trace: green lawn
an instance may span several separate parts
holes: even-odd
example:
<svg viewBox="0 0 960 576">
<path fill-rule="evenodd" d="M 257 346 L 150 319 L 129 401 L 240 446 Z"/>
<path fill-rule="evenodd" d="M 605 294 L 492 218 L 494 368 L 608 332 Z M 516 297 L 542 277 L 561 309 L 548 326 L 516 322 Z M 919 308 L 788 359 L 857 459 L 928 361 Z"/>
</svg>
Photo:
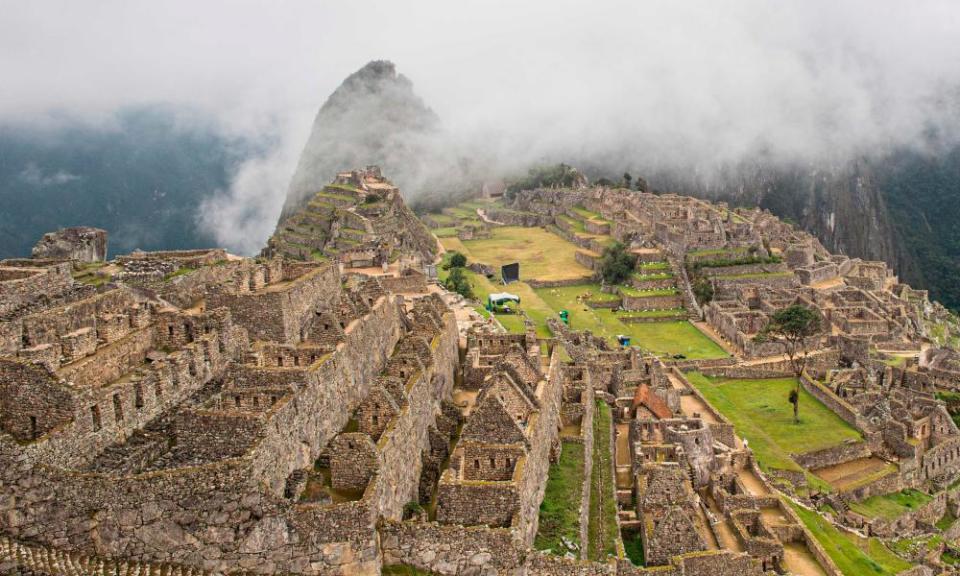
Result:
<svg viewBox="0 0 960 576">
<path fill-rule="evenodd" d="M 674 277 L 671 272 L 658 272 L 652 271 L 648 272 L 642 271 L 644 272 L 636 272 L 632 274 L 632 278 L 641 281 L 663 280 L 670 279 Z"/>
<path fill-rule="evenodd" d="M 570 327 L 575 330 L 587 330 L 613 341 L 620 334 L 630 336 L 633 344 L 656 354 L 667 355 L 682 354 L 690 359 L 722 358 L 728 356 L 723 349 L 687 321 L 672 321 L 649 324 L 622 323 L 612 310 L 591 308 L 577 299 L 588 295 L 598 300 L 614 299 L 618 296 L 601 293 L 599 284 L 587 283 L 567 287 L 531 289 L 524 281 L 504 287 L 479 275 L 467 272 L 476 296 L 483 303 L 490 292 L 508 291 L 521 297 L 520 307 L 536 325 L 538 336 L 547 337 L 551 335 L 545 324 L 548 317 L 556 317 L 560 309 L 569 311 Z M 550 266 L 561 268 L 564 262 L 573 257 L 576 247 L 562 238 L 538 228 L 500 227 L 494 229 L 494 237 L 490 239 L 462 241 L 454 237 L 441 238 L 441 242 L 448 251 L 459 251 L 466 255 L 470 262 L 478 261 L 495 266 L 512 261 L 521 261 L 521 277 L 537 277 L 536 272 Z M 574 262 L 575 269 L 551 270 L 553 276 L 579 277 L 590 273 L 587 269 Z M 498 316 L 505 328 L 513 332 L 522 332 L 523 324 L 519 317 Z"/>
<path fill-rule="evenodd" d="M 560 555 L 571 552 L 579 556 L 579 550 L 568 550 L 561 541 L 562 537 L 572 542 L 579 542 L 581 490 L 584 477 L 584 446 L 580 443 L 564 441 L 562 445 L 562 452 L 558 462 L 550 466 L 544 497 L 540 506 L 538 531 L 534 543 L 536 549 L 543 550 L 550 550 L 554 553 Z"/>
<path fill-rule="evenodd" d="M 586 220 L 590 220 L 599 223 L 609 223 L 609 221 L 604 218 L 599 214 L 595 212 L 590 211 L 586 209 L 581 206 L 577 206 L 572 208 L 571 210 L 578 215 Z"/>
<path fill-rule="evenodd" d="M 699 389 L 709 402 L 735 425 L 738 434 L 746 439 L 762 469 L 777 468 L 795 470 L 803 470 L 790 455 L 813 451 L 837 445 L 848 439 L 860 440 L 862 435 L 801 387 L 799 405 L 800 424 L 793 423 L 792 405 L 788 401 L 789 392 L 795 385 L 795 378 L 761 379 L 753 380 L 743 379 L 731 380 L 707 377 L 699 373 L 693 372 L 686 375 L 690 382 Z M 818 487 L 827 488 L 826 482 L 807 472 L 808 482 Z"/>
<path fill-rule="evenodd" d="M 892 520 L 911 510 L 918 508 L 932 500 L 931 496 L 915 489 L 908 489 L 890 494 L 874 496 L 859 502 L 851 502 L 849 505 L 852 510 L 869 518 L 882 518 L 888 520 Z"/>
<path fill-rule="evenodd" d="M 520 279 L 557 280 L 586 277 L 592 276 L 592 271 L 578 263 L 574 256 L 578 248 L 561 237 L 540 228 L 506 227 L 493 228 L 491 239 L 465 240 L 462 244 L 468 253 L 468 258 L 493 266 L 497 270 L 504 264 L 520 262 Z"/>
<path fill-rule="evenodd" d="M 620 334 L 630 336 L 632 345 L 639 346 L 655 354 L 666 355 L 682 354 L 691 359 L 723 358 L 727 355 L 721 347 L 687 321 L 672 321 L 652 323 L 623 323 L 618 318 L 620 314 L 608 309 L 594 309 L 577 301 L 577 297 L 589 294 L 599 294 L 600 285 L 592 284 L 579 285 L 555 288 L 542 288 L 534 291 L 554 311 L 568 310 L 571 328 L 575 330 L 589 330 L 593 333 L 613 340 Z"/>
<path fill-rule="evenodd" d="M 638 267 L 641 273 L 649 273 L 655 271 L 670 270 L 670 264 L 665 261 L 660 261 L 658 262 L 642 263 L 638 265 Z"/>
<path fill-rule="evenodd" d="M 850 576 L 879 575 L 892 575 L 910 568 L 911 564 L 897 556 L 876 538 L 862 539 L 838 530 L 818 514 L 787 501 L 821 545 L 843 574 Z"/>
<path fill-rule="evenodd" d="M 616 319 L 616 314 L 609 310 L 598 310 L 599 315 L 608 322 L 614 322 L 621 327 L 619 333 L 631 337 L 631 345 L 638 346 L 654 354 L 664 356 L 682 355 L 691 360 L 702 359 L 724 358 L 729 355 L 721 347 L 689 322 L 685 320 L 648 323 L 624 323 Z"/>
<path fill-rule="evenodd" d="M 594 420 L 594 446 L 592 467 L 590 509 L 588 527 L 588 559 L 604 562 L 608 556 L 616 554 L 616 539 L 620 536 L 617 521 L 617 508 L 612 465 L 613 447 L 610 442 L 611 415 L 609 406 L 601 400 L 596 400 L 597 411 Z"/>
</svg>

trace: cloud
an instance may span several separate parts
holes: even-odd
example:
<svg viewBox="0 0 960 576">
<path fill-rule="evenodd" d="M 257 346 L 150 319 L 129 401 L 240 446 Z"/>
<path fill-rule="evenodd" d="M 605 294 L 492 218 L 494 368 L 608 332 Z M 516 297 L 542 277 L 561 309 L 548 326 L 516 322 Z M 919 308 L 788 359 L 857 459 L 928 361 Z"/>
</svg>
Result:
<svg viewBox="0 0 960 576">
<path fill-rule="evenodd" d="M 245 0 L 149 2 L 145 0 L 106 0 L 93 5 L 69 1 L 37 0 L 7 5 L 0 23 L 0 67 L 5 87 L 0 93 L 0 119 L 37 123 L 57 109 L 98 118 L 123 105 L 160 101 L 199 107 L 239 134 L 259 133 L 267 124 L 277 129 L 275 150 L 238 170 L 233 189 L 218 196 L 217 213 L 201 216 L 222 240 L 253 247 L 270 229 L 316 110 L 342 79 L 372 59 L 389 58 L 413 81 L 417 92 L 441 119 L 447 139 L 437 147 L 438 158 L 470 156 L 492 172 L 516 170 L 531 162 L 563 160 L 642 171 L 658 167 L 692 167 L 702 171 L 751 159 L 829 164 L 879 149 L 903 145 L 924 146 L 932 133 L 944 142 L 957 139 L 960 68 L 960 4 L 952 1 L 901 2 L 893 0 L 694 1 L 642 0 L 572 1 L 374 1 L 328 2 Z"/>
<path fill-rule="evenodd" d="M 58 186 L 81 179 L 81 177 L 62 170 L 59 170 L 53 173 L 45 173 L 37 164 L 30 162 L 18 176 L 19 181 L 33 187 L 42 188 L 54 186 Z"/>
</svg>

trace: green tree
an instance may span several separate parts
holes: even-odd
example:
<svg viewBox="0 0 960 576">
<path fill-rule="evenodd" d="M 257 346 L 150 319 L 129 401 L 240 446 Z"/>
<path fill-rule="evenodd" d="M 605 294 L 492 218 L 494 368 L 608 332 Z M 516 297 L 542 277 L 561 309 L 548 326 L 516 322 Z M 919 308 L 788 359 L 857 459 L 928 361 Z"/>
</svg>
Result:
<svg viewBox="0 0 960 576">
<path fill-rule="evenodd" d="M 708 278 L 702 277 L 698 277 L 696 281 L 693 284 L 693 293 L 700 305 L 704 305 L 710 302 L 714 295 L 714 289 L 712 284 Z"/>
<path fill-rule="evenodd" d="M 444 284 L 447 289 L 457 293 L 468 299 L 473 299 L 474 295 L 471 285 L 462 267 L 452 268 Z"/>
<path fill-rule="evenodd" d="M 648 192 L 648 184 L 645 179 L 641 177 L 637 177 L 635 183 L 635 187 L 637 191 L 642 192 Z"/>
<path fill-rule="evenodd" d="M 799 393 L 800 379 L 805 369 L 811 347 L 807 345 L 810 339 L 817 335 L 821 328 L 821 318 L 817 311 L 801 304 L 795 304 L 775 312 L 768 323 L 756 337 L 757 341 L 771 341 L 779 343 L 788 358 L 797 378 L 796 388 L 791 391 L 788 400 L 793 405 L 794 417 L 794 422 L 799 424 Z"/>
<path fill-rule="evenodd" d="M 623 180 L 625 185 L 624 187 L 628 189 L 632 188 L 631 187 L 632 177 L 629 173 L 630 172 L 624 172 L 623 176 Z"/>
<path fill-rule="evenodd" d="M 467 259 L 465 255 L 459 252 L 455 251 L 450 255 L 449 261 L 450 267 L 455 268 L 460 268 L 465 267 L 467 263 Z"/>
<path fill-rule="evenodd" d="M 619 284 L 627 280 L 632 273 L 636 265 L 636 257 L 628 252 L 622 243 L 617 242 L 612 245 L 604 249 L 600 264 L 600 269 L 601 275 L 604 281 L 609 284 Z"/>
</svg>

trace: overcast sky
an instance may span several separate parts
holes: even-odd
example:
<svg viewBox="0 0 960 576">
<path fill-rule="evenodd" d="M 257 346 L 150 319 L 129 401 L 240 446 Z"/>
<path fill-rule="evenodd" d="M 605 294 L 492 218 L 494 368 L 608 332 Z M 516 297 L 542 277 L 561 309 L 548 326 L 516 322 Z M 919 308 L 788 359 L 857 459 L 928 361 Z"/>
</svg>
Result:
<svg viewBox="0 0 960 576">
<path fill-rule="evenodd" d="M 510 158 L 520 151 L 533 157 L 596 154 L 645 155 L 713 161 L 737 160 L 761 148 L 789 158 L 841 156 L 877 146 L 915 142 L 930 125 L 952 132 L 957 113 L 956 98 L 960 69 L 960 2 L 884 1 L 590 1 L 367 2 L 67 0 L 0 0 L 0 120 L 35 123 L 53 109 L 99 121 L 120 105 L 171 102 L 202 108 L 219 118 L 228 129 L 246 133 L 267 128 L 281 133 L 281 147 L 244 177 L 262 187 L 284 187 L 317 108 L 342 79 L 372 59 L 392 59 L 451 132 L 467 139 L 496 142 Z"/>
</svg>

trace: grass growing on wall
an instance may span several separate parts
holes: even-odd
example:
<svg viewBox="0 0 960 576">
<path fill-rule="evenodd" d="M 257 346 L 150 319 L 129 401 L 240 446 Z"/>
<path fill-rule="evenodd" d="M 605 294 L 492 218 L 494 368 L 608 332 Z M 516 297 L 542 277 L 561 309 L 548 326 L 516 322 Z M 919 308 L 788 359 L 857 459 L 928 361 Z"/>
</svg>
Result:
<svg viewBox="0 0 960 576">
<path fill-rule="evenodd" d="M 932 497 L 923 492 L 913 489 L 906 489 L 902 491 L 884 495 L 873 496 L 859 502 L 851 502 L 849 505 L 852 510 L 869 518 L 882 518 L 888 520 L 893 520 L 905 513 L 916 509 L 931 501 Z"/>
<path fill-rule="evenodd" d="M 816 512 L 805 509 L 791 502 L 787 501 L 840 570 L 847 576 L 883 576 L 896 574 L 911 567 L 911 564 L 891 552 L 882 542 L 875 538 L 865 539 L 841 532 Z"/>
<path fill-rule="evenodd" d="M 596 414 L 594 420 L 594 446 L 592 470 L 589 523 L 588 528 L 588 559 L 601 561 L 616 553 L 616 539 L 620 536 L 617 521 L 617 508 L 612 465 L 613 448 L 611 444 L 611 414 L 609 406 L 601 400 L 596 400 Z"/>
<path fill-rule="evenodd" d="M 557 463 L 550 466 L 544 497 L 540 507 L 538 532 L 535 538 L 534 547 L 540 550 L 550 550 L 554 553 L 560 555 L 571 552 L 579 556 L 579 550 L 569 550 L 563 543 L 561 538 L 579 544 L 580 530 L 580 509 L 584 471 L 584 447 L 581 443 L 563 441 L 560 459 Z"/>
</svg>

